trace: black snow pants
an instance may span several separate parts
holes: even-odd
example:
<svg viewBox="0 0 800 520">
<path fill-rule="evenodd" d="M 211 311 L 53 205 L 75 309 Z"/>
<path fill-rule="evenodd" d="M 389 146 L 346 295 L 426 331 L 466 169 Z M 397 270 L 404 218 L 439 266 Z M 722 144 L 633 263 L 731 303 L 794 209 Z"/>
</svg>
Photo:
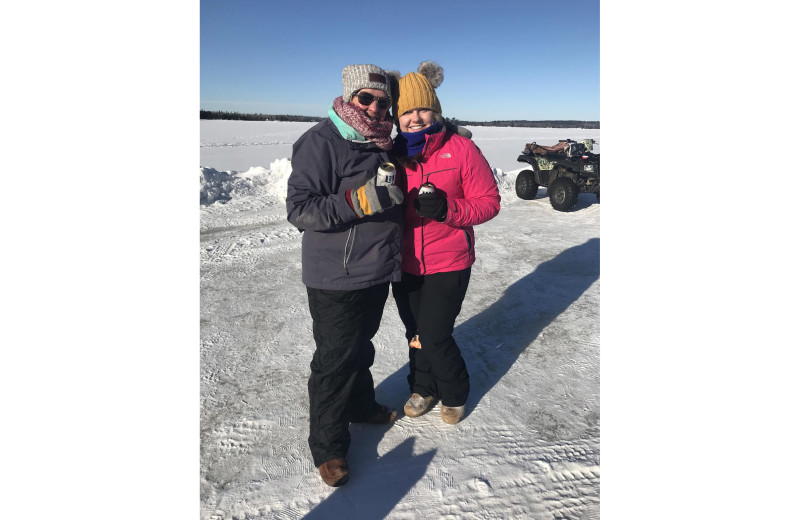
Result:
<svg viewBox="0 0 800 520">
<path fill-rule="evenodd" d="M 311 373 L 308 383 L 310 406 L 310 432 L 308 440 L 314 463 L 317 468 L 326 461 L 346 456 L 350 443 L 349 422 L 360 422 L 368 418 L 380 408 L 375 399 L 374 384 L 370 369 L 374 361 L 375 351 L 371 340 L 378 330 L 389 288 L 388 282 L 364 289 L 348 291 L 307 288 L 309 307 L 313 323 L 313 334 L 316 346 L 311 363 Z"/>
<path fill-rule="evenodd" d="M 406 336 L 408 340 L 418 334 L 422 349 L 409 348 L 410 373 L 408 377 L 410 392 L 426 396 L 437 396 L 443 405 L 452 407 L 464 405 L 469 393 L 469 375 L 460 350 L 452 334 L 455 320 L 460 312 L 470 279 L 471 267 L 464 270 L 418 276 L 403 272 L 401 282 L 392 285 L 393 295 L 406 330 Z"/>
</svg>

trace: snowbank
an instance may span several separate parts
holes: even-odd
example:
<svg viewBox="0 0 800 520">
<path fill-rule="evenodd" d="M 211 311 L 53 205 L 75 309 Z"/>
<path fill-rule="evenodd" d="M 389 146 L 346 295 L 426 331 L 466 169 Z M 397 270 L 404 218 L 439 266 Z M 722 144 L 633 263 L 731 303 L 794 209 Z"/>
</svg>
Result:
<svg viewBox="0 0 800 520">
<path fill-rule="evenodd" d="M 200 167 L 200 204 L 205 205 L 210 205 L 217 202 L 225 203 L 235 197 L 248 196 L 262 196 L 277 200 L 285 200 L 286 196 L 288 178 L 291 172 L 291 163 L 289 159 L 283 158 L 271 162 L 269 169 L 262 167 L 252 167 L 244 172 L 227 171 L 221 172 L 211 167 Z"/>
<path fill-rule="evenodd" d="M 262 167 L 251 167 L 248 171 L 238 172 L 230 170 L 220 171 L 210 167 L 200 167 L 200 204 L 208 206 L 218 202 L 224 204 L 235 198 L 256 196 L 265 197 L 275 202 L 284 201 L 287 195 L 287 186 L 288 178 L 292 171 L 290 158 L 282 158 L 271 162 L 269 169 Z M 505 173 L 502 169 L 492 168 L 493 174 L 501 192 L 513 192 L 516 177 L 521 169 Z"/>
</svg>

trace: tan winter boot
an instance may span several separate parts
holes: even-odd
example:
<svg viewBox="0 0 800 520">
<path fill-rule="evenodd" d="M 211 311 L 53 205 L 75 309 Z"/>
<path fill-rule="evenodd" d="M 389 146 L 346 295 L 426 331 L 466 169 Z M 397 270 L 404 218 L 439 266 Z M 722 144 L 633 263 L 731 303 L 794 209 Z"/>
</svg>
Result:
<svg viewBox="0 0 800 520">
<path fill-rule="evenodd" d="M 452 407 L 441 405 L 441 414 L 444 421 L 449 424 L 455 424 L 459 422 L 463 416 L 465 412 L 465 406 Z"/>
<path fill-rule="evenodd" d="M 422 397 L 417 393 L 413 393 L 412 395 L 404 406 L 404 412 L 406 416 L 414 418 L 423 415 L 432 409 L 437 400 L 434 396 Z"/>
<path fill-rule="evenodd" d="M 338 458 L 326 462 L 319 466 L 319 472 L 324 482 L 329 486 L 336 487 L 343 485 L 349 480 L 349 469 L 345 458 Z"/>
</svg>

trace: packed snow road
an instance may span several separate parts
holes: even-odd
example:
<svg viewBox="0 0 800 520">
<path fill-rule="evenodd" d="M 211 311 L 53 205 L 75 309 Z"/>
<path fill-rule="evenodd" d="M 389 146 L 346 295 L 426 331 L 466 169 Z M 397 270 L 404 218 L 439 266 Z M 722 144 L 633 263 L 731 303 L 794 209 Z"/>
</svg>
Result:
<svg viewBox="0 0 800 520">
<path fill-rule="evenodd" d="M 477 258 L 467 295 L 454 332 L 470 370 L 471 390 L 465 419 L 454 427 L 443 423 L 437 408 L 416 420 L 402 416 L 393 426 L 352 425 L 351 482 L 334 490 L 321 482 L 307 448 L 308 402 L 306 383 L 314 347 L 300 265 L 300 233 L 286 221 L 284 203 L 274 188 L 284 178 L 277 172 L 287 166 L 273 163 L 264 183 L 252 179 L 232 191 L 229 202 L 201 206 L 200 267 L 201 403 L 201 519 L 288 518 L 599 518 L 599 207 L 593 195 L 581 195 L 575 211 L 563 214 L 552 209 L 542 189 L 534 201 L 520 201 L 512 191 L 514 172 L 501 176 L 502 209 L 495 219 L 476 228 Z M 389 297 L 375 342 L 376 356 L 373 372 L 378 400 L 401 410 L 406 399 L 407 347 L 394 302 Z"/>
</svg>

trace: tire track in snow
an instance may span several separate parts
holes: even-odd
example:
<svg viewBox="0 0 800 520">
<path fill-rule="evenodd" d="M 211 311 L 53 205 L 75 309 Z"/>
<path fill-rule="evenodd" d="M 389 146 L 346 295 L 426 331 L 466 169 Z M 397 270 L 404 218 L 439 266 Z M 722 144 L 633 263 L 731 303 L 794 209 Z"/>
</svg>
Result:
<svg viewBox="0 0 800 520">
<path fill-rule="evenodd" d="M 230 262 L 251 259 L 255 257 L 261 258 L 300 249 L 301 243 L 301 236 L 293 226 L 284 220 L 274 220 L 261 223 L 212 228 L 201 232 L 201 263 L 213 263 Z"/>
<path fill-rule="evenodd" d="M 262 141 L 240 142 L 219 142 L 201 143 L 199 148 L 224 148 L 247 147 L 282 145 L 292 145 L 294 141 L 277 140 L 275 141 Z"/>
</svg>

